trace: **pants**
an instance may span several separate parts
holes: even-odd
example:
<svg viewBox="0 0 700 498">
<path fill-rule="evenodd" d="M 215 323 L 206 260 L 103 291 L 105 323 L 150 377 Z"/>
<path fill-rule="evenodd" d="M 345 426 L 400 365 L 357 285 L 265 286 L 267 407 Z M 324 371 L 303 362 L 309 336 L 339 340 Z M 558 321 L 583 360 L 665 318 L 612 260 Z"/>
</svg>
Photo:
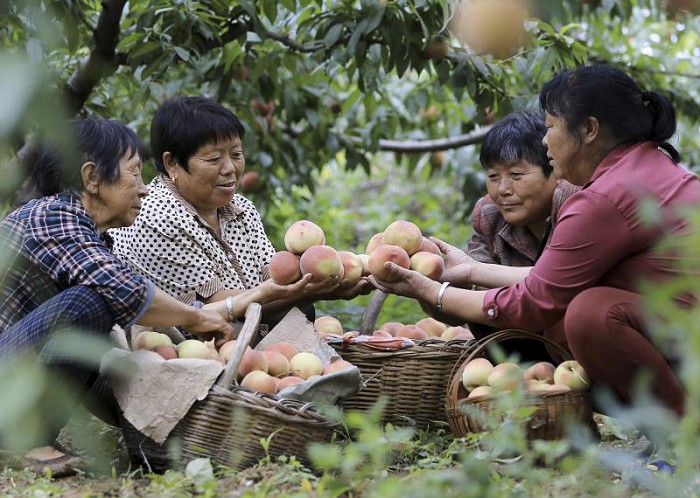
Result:
<svg viewBox="0 0 700 498">
<path fill-rule="evenodd" d="M 0 334 L 0 360 L 29 351 L 35 351 L 38 361 L 48 372 L 51 379 L 55 376 L 68 382 L 91 411 L 107 422 L 116 423 L 116 401 L 107 385 L 99 374 L 99 352 L 96 351 L 91 361 L 82 361 L 66 351 L 62 343 L 66 338 L 61 332 L 72 331 L 79 331 L 107 339 L 114 322 L 109 306 L 97 292 L 86 286 L 75 286 L 59 293 L 43 303 Z M 47 405 L 45 421 L 50 425 L 49 432 L 54 439 L 62 427 L 67 423 L 71 413 L 65 410 L 58 410 Z"/>
<path fill-rule="evenodd" d="M 669 409 L 680 416 L 684 412 L 685 392 L 668 359 L 654 346 L 646 330 L 641 310 L 641 299 L 638 294 L 610 287 L 593 287 L 574 297 L 567 310 L 563 321 L 545 332 L 545 336 L 569 350 L 573 356 L 584 368 L 594 384 L 611 388 L 623 403 L 628 404 L 632 401 L 634 384 L 639 373 L 646 371 L 651 374 L 651 389 L 654 396 Z M 554 359 L 561 360 L 561 355 L 551 350 Z"/>
</svg>

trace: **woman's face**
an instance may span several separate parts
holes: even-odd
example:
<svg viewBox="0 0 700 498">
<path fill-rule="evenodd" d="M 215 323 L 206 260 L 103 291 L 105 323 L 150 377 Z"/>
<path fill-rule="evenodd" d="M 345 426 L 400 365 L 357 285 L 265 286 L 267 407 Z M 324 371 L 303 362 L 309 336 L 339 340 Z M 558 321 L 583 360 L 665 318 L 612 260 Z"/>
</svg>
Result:
<svg viewBox="0 0 700 498">
<path fill-rule="evenodd" d="M 188 162 L 189 173 L 178 167 L 175 173 L 169 171 L 170 176 L 177 178 L 176 186 L 181 195 L 200 213 L 205 213 L 216 210 L 231 202 L 239 184 L 239 180 L 245 169 L 245 160 L 240 137 L 234 136 L 201 146 L 190 158 Z"/>
<path fill-rule="evenodd" d="M 585 167 L 583 162 L 582 145 L 578 137 L 570 132 L 564 119 L 545 113 L 545 122 L 547 131 L 542 141 L 548 150 L 547 154 L 550 159 L 550 164 L 553 169 L 553 173 L 556 177 L 564 179 L 575 185 L 582 185 L 587 181 Z"/>
<path fill-rule="evenodd" d="M 541 167 L 540 167 L 523 160 L 515 163 L 505 164 L 497 164 L 487 168 L 487 191 L 492 200 L 496 203 L 504 219 L 510 224 L 529 227 L 543 224 L 550 214 L 552 198 L 558 180 L 552 175 L 546 177 Z"/>
<path fill-rule="evenodd" d="M 124 227 L 133 224 L 141 208 L 141 199 L 148 194 L 148 188 L 144 183 L 141 175 L 142 171 L 142 161 L 138 152 L 132 156 L 132 151 L 128 151 L 119 161 L 120 175 L 114 183 L 100 183 L 98 189 L 99 202 L 102 207 L 100 214 L 102 220 L 100 224 L 102 229 Z"/>
</svg>

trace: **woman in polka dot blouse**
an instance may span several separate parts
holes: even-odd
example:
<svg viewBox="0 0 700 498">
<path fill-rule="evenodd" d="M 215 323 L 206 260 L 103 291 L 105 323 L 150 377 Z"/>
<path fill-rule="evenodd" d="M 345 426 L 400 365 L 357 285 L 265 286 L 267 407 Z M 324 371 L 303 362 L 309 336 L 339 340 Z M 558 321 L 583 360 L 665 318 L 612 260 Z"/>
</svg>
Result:
<svg viewBox="0 0 700 498">
<path fill-rule="evenodd" d="M 252 202 L 236 193 L 245 165 L 242 141 L 246 132 L 238 118 L 229 110 L 211 99 L 190 96 L 168 100 L 156 112 L 151 125 L 151 143 L 156 167 L 161 174 L 149 184 L 149 195 L 144 199 L 142 209 L 133 226 L 112 230 L 115 253 L 135 270 L 153 281 L 156 285 L 185 303 L 227 301 L 232 318 L 243 318 L 249 302 L 259 302 L 263 307 L 263 321 L 272 325 L 278 315 L 294 306 L 304 307 L 319 299 L 352 298 L 371 289 L 366 279 L 351 289 L 340 291 L 336 280 L 310 284 L 307 276 L 297 283 L 281 287 L 269 279 L 268 265 L 276 250 L 266 235 L 260 216 Z M 313 318 L 313 305 L 308 313 Z"/>
</svg>

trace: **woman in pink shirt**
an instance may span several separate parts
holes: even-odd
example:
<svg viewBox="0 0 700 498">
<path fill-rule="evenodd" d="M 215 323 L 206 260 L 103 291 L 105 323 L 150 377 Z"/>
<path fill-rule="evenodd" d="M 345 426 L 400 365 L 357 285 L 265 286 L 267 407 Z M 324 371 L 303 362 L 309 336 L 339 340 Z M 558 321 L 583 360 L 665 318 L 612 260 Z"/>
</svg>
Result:
<svg viewBox="0 0 700 498">
<path fill-rule="evenodd" d="M 658 349 L 651 339 L 641 310 L 640 282 L 660 282 L 671 278 L 675 272 L 673 256 L 653 250 L 657 243 L 668 236 L 683 233 L 686 226 L 679 211 L 700 200 L 700 180 L 678 166 L 679 154 L 667 141 L 676 130 L 675 111 L 668 98 L 654 91 L 642 91 L 630 77 L 617 69 L 601 66 L 586 66 L 561 73 L 545 84 L 539 99 L 546 116 L 547 132 L 543 140 L 555 175 L 583 188 L 562 205 L 550 244 L 532 268 L 516 268 L 478 263 L 453 246 L 437 241 L 448 260 L 442 284 L 387 262 L 397 282 L 372 281 L 382 291 L 416 298 L 438 318 L 481 323 L 496 327 L 539 331 L 566 347 L 586 370 L 595 385 L 612 389 L 623 403 L 632 401 L 634 381 L 643 370 L 651 374 L 652 393 L 668 408 L 680 416 L 684 412 L 685 392 L 672 367 L 675 357 Z M 641 207 L 656 206 L 659 220 L 653 224 L 639 215 Z M 473 284 L 491 289 L 487 291 L 468 290 Z"/>
</svg>

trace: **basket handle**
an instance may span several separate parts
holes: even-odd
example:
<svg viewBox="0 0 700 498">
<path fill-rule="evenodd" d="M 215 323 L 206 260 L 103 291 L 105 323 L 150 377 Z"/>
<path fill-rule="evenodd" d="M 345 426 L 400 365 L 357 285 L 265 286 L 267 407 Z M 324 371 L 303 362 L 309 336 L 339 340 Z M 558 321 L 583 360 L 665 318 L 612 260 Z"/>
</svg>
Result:
<svg viewBox="0 0 700 498">
<path fill-rule="evenodd" d="M 223 373 L 215 383 L 226 390 L 230 390 L 237 375 L 239 365 L 247 348 L 256 334 L 260 324 L 261 318 L 261 305 L 254 302 L 248 305 L 245 316 L 245 320 L 237 338 L 236 343 L 226 364 Z"/>
<path fill-rule="evenodd" d="M 388 296 L 382 291 L 377 289 L 370 299 L 370 300 L 363 316 L 360 332 L 361 335 L 370 335 L 374 332 L 377 320 L 382 307 Z"/>
</svg>

